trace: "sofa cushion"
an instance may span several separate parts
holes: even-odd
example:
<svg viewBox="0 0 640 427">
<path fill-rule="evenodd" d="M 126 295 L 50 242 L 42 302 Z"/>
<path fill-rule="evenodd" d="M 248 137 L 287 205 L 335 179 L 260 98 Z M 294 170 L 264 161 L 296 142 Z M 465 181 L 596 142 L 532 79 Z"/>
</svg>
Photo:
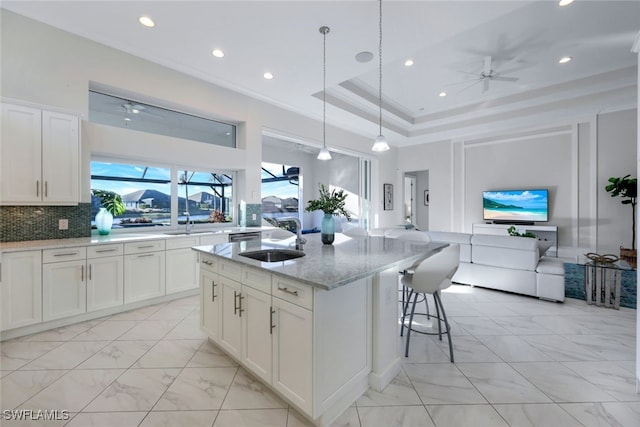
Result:
<svg viewBox="0 0 640 427">
<path fill-rule="evenodd" d="M 472 235 L 467 233 L 452 232 L 440 231 L 430 231 L 428 232 L 433 242 L 442 242 L 462 244 L 470 244 Z"/>
<path fill-rule="evenodd" d="M 535 271 L 539 258 L 538 248 L 536 239 L 510 236 L 486 235 L 473 235 L 471 239 L 472 245 L 472 262 L 474 263 L 498 267 Z"/>
<path fill-rule="evenodd" d="M 560 275 L 564 276 L 565 272 L 564 267 L 564 262 L 558 258 L 550 257 L 542 257 L 539 261 L 536 271 L 539 273 L 545 274 Z"/>
</svg>

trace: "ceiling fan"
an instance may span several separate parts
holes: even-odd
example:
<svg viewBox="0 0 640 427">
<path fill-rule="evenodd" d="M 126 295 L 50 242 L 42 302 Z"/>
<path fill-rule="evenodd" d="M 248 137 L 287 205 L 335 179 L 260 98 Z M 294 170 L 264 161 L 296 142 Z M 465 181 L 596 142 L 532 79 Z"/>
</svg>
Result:
<svg viewBox="0 0 640 427">
<path fill-rule="evenodd" d="M 520 78 L 514 77 L 504 76 L 492 69 L 492 56 L 485 56 L 483 62 L 483 70 L 480 75 L 479 79 L 482 83 L 482 92 L 484 93 L 489 90 L 490 84 L 491 81 L 514 82 L 518 81 Z"/>
</svg>

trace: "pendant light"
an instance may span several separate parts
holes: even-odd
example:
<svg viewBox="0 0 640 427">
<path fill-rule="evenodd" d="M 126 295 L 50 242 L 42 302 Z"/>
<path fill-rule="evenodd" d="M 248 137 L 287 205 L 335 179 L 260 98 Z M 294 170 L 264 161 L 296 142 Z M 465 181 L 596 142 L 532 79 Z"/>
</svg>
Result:
<svg viewBox="0 0 640 427">
<path fill-rule="evenodd" d="M 382 133 L 382 44 L 383 40 L 382 31 L 382 0 L 380 0 L 379 3 L 379 73 L 379 95 L 378 99 L 379 105 L 379 135 L 375 139 L 374 143 L 372 147 L 372 151 L 379 152 L 386 151 L 390 149 L 385 137 Z"/>
<path fill-rule="evenodd" d="M 323 160 L 329 160 L 332 158 L 330 153 L 326 146 L 326 34 L 330 32 L 330 28 L 326 26 L 319 27 L 319 31 L 323 36 L 323 145 L 316 159 Z"/>
</svg>

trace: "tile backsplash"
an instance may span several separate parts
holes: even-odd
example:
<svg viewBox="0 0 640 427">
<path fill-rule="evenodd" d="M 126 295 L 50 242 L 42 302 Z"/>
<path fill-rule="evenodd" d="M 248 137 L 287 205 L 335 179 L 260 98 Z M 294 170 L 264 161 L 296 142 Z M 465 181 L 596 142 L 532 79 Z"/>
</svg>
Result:
<svg viewBox="0 0 640 427">
<path fill-rule="evenodd" d="M 91 237 L 91 203 L 81 203 L 76 206 L 0 206 L 0 242 L 59 239 L 68 238 Z M 59 230 L 59 219 L 68 219 L 68 230 Z"/>
<path fill-rule="evenodd" d="M 261 226 L 262 220 L 261 204 L 239 204 L 239 212 L 240 218 L 239 225 L 245 227 L 250 227 Z M 254 214 L 256 219 L 253 219 Z"/>
</svg>

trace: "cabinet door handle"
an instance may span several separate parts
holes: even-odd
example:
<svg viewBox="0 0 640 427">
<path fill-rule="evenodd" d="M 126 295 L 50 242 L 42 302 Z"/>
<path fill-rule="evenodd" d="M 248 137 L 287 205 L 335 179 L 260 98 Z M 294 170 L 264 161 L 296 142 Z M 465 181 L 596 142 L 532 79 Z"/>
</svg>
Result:
<svg viewBox="0 0 640 427">
<path fill-rule="evenodd" d="M 215 283 L 216 282 L 212 280 L 211 285 L 212 285 L 211 290 L 212 288 L 212 302 L 215 302 L 215 297 L 216 299 L 217 295 L 215 295 L 215 287 L 218 285 Z"/>
<path fill-rule="evenodd" d="M 92 264 L 89 264 L 88 273 L 88 280 L 92 280 Z"/>
<path fill-rule="evenodd" d="M 238 294 L 235 290 L 234 293 L 234 315 L 236 315 L 238 310 L 237 300 Z"/>
<path fill-rule="evenodd" d="M 278 287 L 278 290 L 286 293 L 291 295 L 298 296 L 298 290 L 296 290 L 292 291 L 285 287 L 283 288 Z"/>
<path fill-rule="evenodd" d="M 238 295 L 239 302 L 238 306 L 239 305 L 238 311 L 239 313 L 239 317 L 242 317 L 242 312 L 245 311 L 242 307 L 242 301 L 245 297 L 242 296 L 240 292 Z"/>
<path fill-rule="evenodd" d="M 273 307 L 270 307 L 270 334 L 273 334 L 273 329 L 275 328 L 275 324 L 273 322 L 273 316 L 276 312 L 277 311 L 273 310 Z"/>
<path fill-rule="evenodd" d="M 39 197 L 40 197 L 40 183 L 38 179 L 36 182 L 36 196 Z"/>
<path fill-rule="evenodd" d="M 114 248 L 110 249 L 107 249 L 97 250 L 94 252 L 99 253 L 115 252 L 118 250 Z"/>
<path fill-rule="evenodd" d="M 84 270 L 85 266 L 83 265 L 81 265 L 81 282 L 84 282 Z"/>
<path fill-rule="evenodd" d="M 54 254 L 54 257 L 71 256 L 75 256 L 79 254 L 77 251 L 75 252 L 60 253 Z"/>
<path fill-rule="evenodd" d="M 44 196 L 47 197 L 48 197 L 48 181 L 45 181 L 44 192 Z"/>
</svg>

